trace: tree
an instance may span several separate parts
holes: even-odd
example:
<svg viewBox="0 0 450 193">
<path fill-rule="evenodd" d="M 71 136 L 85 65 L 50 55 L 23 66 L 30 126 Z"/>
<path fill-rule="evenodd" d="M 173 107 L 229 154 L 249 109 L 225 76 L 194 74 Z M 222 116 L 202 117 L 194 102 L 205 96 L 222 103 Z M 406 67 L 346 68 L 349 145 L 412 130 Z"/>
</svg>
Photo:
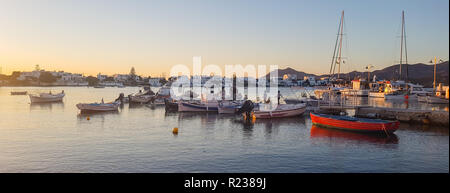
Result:
<svg viewBox="0 0 450 193">
<path fill-rule="evenodd" d="M 133 66 L 130 71 L 130 76 L 135 77 L 136 75 L 135 69 Z"/>
<path fill-rule="evenodd" d="M 39 77 L 39 81 L 46 83 L 50 83 L 55 82 L 57 78 L 54 76 L 49 72 L 41 72 Z"/>
<path fill-rule="evenodd" d="M 87 81 L 89 86 L 93 86 L 98 85 L 99 80 L 95 77 L 91 76 L 89 76 L 86 78 L 86 82 Z"/>
</svg>

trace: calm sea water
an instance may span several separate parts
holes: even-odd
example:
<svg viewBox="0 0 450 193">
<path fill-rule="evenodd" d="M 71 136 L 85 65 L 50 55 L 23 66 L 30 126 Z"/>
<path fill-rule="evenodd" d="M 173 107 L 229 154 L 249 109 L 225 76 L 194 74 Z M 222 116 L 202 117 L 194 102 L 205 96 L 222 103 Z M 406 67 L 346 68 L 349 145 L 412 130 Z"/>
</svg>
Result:
<svg viewBox="0 0 450 193">
<path fill-rule="evenodd" d="M 310 172 L 449 172 L 449 132 L 448 128 L 402 124 L 400 129 L 393 135 L 388 138 L 339 131 L 313 127 L 308 115 L 292 118 L 273 120 L 256 120 L 255 125 L 244 125 L 240 117 L 219 115 L 214 113 L 166 113 L 163 106 L 151 108 L 146 106 L 131 107 L 126 105 L 117 113 L 112 113 L 89 115 L 90 121 L 86 115 L 80 115 L 75 105 L 80 102 L 99 102 L 103 97 L 105 102 L 113 100 L 122 92 L 126 95 L 139 91 L 137 87 L 119 88 L 54 87 L 50 88 L 24 87 L 0 87 L 0 172 L 284 172 L 304 173 Z M 10 91 L 26 90 L 32 92 L 51 90 L 55 91 L 65 90 L 66 96 L 63 103 L 43 104 L 30 104 L 28 96 L 11 96 Z M 416 108 L 449 108 L 440 106 L 425 106 L 417 103 L 405 104 L 401 102 L 390 104 L 374 101 L 362 101 L 374 105 Z M 292 89 L 282 89 L 286 96 L 292 95 Z M 173 135 L 171 131 L 175 127 L 179 127 L 179 135 Z"/>
</svg>

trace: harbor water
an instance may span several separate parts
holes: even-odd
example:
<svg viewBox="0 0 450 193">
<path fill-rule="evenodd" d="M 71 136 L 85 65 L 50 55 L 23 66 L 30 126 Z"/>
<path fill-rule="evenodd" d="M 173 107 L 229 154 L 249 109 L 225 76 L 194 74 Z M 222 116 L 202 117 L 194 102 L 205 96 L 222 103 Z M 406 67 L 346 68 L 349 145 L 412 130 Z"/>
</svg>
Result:
<svg viewBox="0 0 450 193">
<path fill-rule="evenodd" d="M 435 126 L 402 124 L 396 132 L 388 137 L 353 133 L 313 127 L 308 113 L 298 117 L 267 120 L 257 119 L 253 125 L 243 124 L 242 117 L 231 115 L 219 115 L 215 113 L 166 113 L 163 106 L 130 106 L 126 104 L 115 113 L 81 114 L 75 105 L 81 102 L 109 102 L 118 97 L 119 93 L 132 94 L 138 91 L 139 87 L 113 88 L 69 87 L 0 87 L 0 172 L 168 172 L 266 172 L 273 173 L 346 172 L 449 172 L 449 129 Z M 29 96 L 23 95 L 12 96 L 9 92 L 18 90 L 32 93 L 64 90 L 66 95 L 62 103 L 38 104 L 30 104 Z M 429 106 L 415 102 L 387 102 L 377 99 L 363 99 L 359 102 L 366 105 L 405 108 L 448 110 L 448 105 Z M 303 91 L 287 88 L 279 88 L 285 97 L 292 97 Z M 174 127 L 178 127 L 178 134 L 171 133 Z"/>
</svg>

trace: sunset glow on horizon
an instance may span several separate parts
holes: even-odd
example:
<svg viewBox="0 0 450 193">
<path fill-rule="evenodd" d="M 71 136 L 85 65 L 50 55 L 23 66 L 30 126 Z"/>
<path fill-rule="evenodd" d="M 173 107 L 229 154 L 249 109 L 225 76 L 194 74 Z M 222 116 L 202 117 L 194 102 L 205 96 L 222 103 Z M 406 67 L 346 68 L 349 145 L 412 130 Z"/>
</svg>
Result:
<svg viewBox="0 0 450 193">
<path fill-rule="evenodd" d="M 51 71 L 65 71 L 87 75 L 106 74 L 127 74 L 133 66 L 139 76 L 155 76 L 168 75 L 172 66 L 179 64 L 192 66 L 192 57 L 201 56 L 203 65 L 214 64 L 219 66 L 240 64 L 265 65 L 277 65 L 281 68 L 289 67 L 309 73 L 320 74 L 328 73 L 336 37 L 341 11 L 345 10 L 345 21 L 343 53 L 347 60 L 341 72 L 364 71 L 364 67 L 370 64 L 377 70 L 398 63 L 400 50 L 401 11 L 405 10 L 408 53 L 408 64 L 427 63 L 434 55 L 448 60 L 449 28 L 448 7 L 450 3 L 446 0 L 418 1 L 381 1 L 371 2 L 349 1 L 251 1 L 178 1 L 174 0 L 168 1 L 62 1 L 0 0 L 0 66 L 3 74 L 9 74 L 13 71 L 32 71 L 37 63 L 43 69 Z"/>
</svg>

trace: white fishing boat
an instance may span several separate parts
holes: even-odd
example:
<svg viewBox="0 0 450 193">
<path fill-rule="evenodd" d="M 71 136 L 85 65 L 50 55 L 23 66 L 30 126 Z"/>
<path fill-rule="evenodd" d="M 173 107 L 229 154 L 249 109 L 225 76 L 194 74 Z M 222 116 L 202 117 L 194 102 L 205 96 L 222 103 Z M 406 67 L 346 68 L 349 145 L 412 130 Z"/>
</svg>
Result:
<svg viewBox="0 0 450 193">
<path fill-rule="evenodd" d="M 290 117 L 297 116 L 303 114 L 306 110 L 306 106 L 305 102 L 300 104 L 277 104 L 275 108 L 271 108 L 274 106 L 270 104 L 259 104 L 256 110 L 253 112 L 256 118 L 275 118 Z"/>
<path fill-rule="evenodd" d="M 80 111 L 83 112 L 99 112 L 114 111 L 118 111 L 118 108 L 120 104 L 120 102 L 116 101 L 117 102 L 105 103 L 80 103 L 76 105 L 78 109 L 82 110 Z"/>
<path fill-rule="evenodd" d="M 219 102 L 215 101 L 202 102 L 198 101 L 179 101 L 178 104 L 178 111 L 181 112 L 201 112 L 214 111 L 218 111 Z"/>
<path fill-rule="evenodd" d="M 54 102 L 62 102 L 63 98 L 65 95 L 64 91 L 61 91 L 63 92 L 57 94 L 47 93 L 41 93 L 38 95 L 33 94 L 29 94 L 30 99 L 31 103 L 37 103 Z"/>
</svg>

